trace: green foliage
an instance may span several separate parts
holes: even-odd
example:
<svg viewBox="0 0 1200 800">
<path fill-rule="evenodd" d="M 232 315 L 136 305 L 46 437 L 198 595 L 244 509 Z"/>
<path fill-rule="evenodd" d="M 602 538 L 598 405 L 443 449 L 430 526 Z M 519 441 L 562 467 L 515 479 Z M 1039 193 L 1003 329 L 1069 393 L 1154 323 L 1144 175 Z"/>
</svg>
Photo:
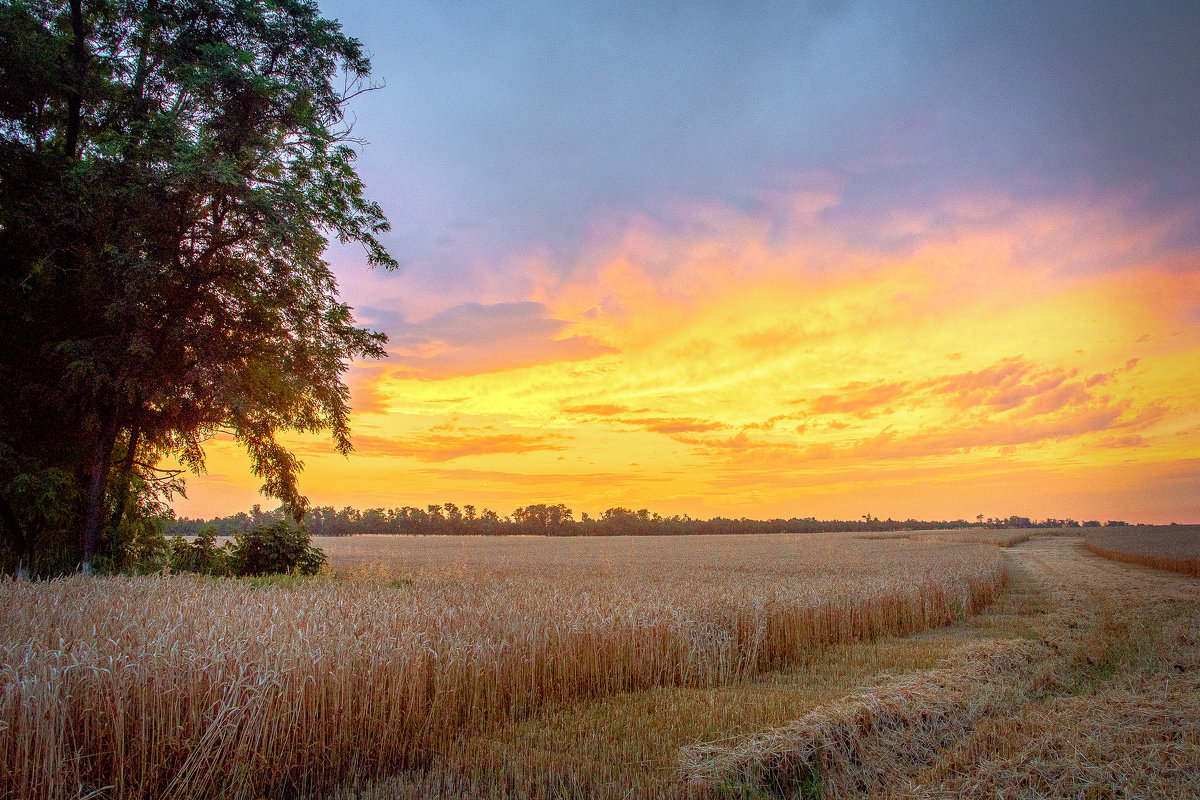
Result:
<svg viewBox="0 0 1200 800">
<path fill-rule="evenodd" d="M 93 567 L 100 572 L 130 572 L 147 574 L 158 572 L 169 565 L 171 552 L 170 546 L 163 532 L 165 521 L 156 517 L 133 515 L 123 520 L 116 530 L 110 532 L 120 537 L 118 541 L 112 544 L 93 560 Z"/>
<path fill-rule="evenodd" d="M 91 567 L 98 572 L 149 573 L 158 572 L 169 565 L 171 549 L 165 534 L 166 523 L 172 515 L 169 509 L 160 502 L 155 490 L 138 476 L 132 475 L 109 490 L 105 510 L 106 524 L 102 532 L 100 552 L 91 560 Z"/>
<path fill-rule="evenodd" d="M 353 508 L 312 507 L 306 511 L 302 524 L 315 536 L 384 535 L 540 535 L 569 536 L 714 535 L 835 532 L 878 532 L 1008 528 L 1030 529 L 1027 518 L 994 519 L 986 525 L 957 520 L 878 519 L 838 520 L 819 520 L 813 517 L 760 519 L 719 517 L 700 519 L 678 514 L 666 517 L 647 509 L 609 508 L 596 518 L 585 512 L 576 521 L 573 510 L 562 503 L 537 503 L 517 508 L 505 518 L 489 509 L 451 503 L 429 504 L 423 509 L 409 506 L 360 510 Z M 286 506 L 266 512 L 256 505 L 251 511 L 205 520 L 183 518 L 171 521 L 168 533 L 194 537 L 205 525 L 216 525 L 219 535 L 230 536 L 251 526 L 286 518 Z M 1074 530 L 1069 520 L 1047 520 L 1062 530 Z M 1026 540 L 1016 535 L 1001 537 L 1007 545 Z"/>
<path fill-rule="evenodd" d="M 81 554 L 78 540 L 70 535 L 70 526 L 81 508 L 82 498 L 78 483 L 71 474 L 58 468 L 51 467 L 43 469 L 33 468 L 7 475 L 7 481 L 0 490 L 0 518 L 6 531 L 19 531 L 17 536 L 8 535 L 0 538 L 0 569 L 9 573 L 24 569 L 34 577 L 58 574 L 77 568 Z M 0 448 L 0 463 L 4 462 L 4 454 Z"/>
<path fill-rule="evenodd" d="M 294 527 L 285 519 L 272 524 L 260 526 L 236 536 L 229 559 L 231 573 L 240 576 L 257 576 L 276 573 L 297 573 L 303 575 L 316 575 L 327 561 L 324 552 L 311 546 L 308 533 L 302 528 Z"/>
<path fill-rule="evenodd" d="M 192 542 L 178 535 L 171 539 L 169 547 L 169 567 L 172 572 L 186 572 L 219 577 L 258 577 L 276 575 L 289 575 L 310 576 L 318 574 L 326 562 L 325 552 L 310 546 L 310 537 L 303 528 L 293 526 L 286 520 L 279 520 L 269 524 L 263 524 L 235 535 L 234 542 L 218 547 L 216 543 L 216 527 L 207 525 Z"/>
<path fill-rule="evenodd" d="M 82 561 L 124 568 L 150 535 L 125 520 L 147 516 L 148 503 L 130 502 L 129 491 L 161 499 L 180 489 L 174 475 L 156 467 L 169 454 L 195 471 L 204 468 L 204 441 L 219 431 L 229 431 L 246 450 L 266 492 L 282 500 L 298 520 L 307 502 L 296 484 L 302 463 L 277 440 L 280 431 L 330 431 L 340 452 L 350 451 L 345 370 L 351 358 L 382 356 L 383 335 L 357 328 L 322 255 L 329 237 L 362 244 L 372 265 L 395 266 L 376 238 L 389 227 L 378 205 L 365 198 L 344 107 L 353 95 L 368 88 L 370 65 L 359 44 L 305 0 L 32 2 L 0 1 L 0 394 L 0 563 L 64 572 Z"/>
<path fill-rule="evenodd" d="M 214 527 L 208 526 L 199 534 L 194 542 L 189 542 L 181 536 L 173 537 L 170 544 L 170 556 L 169 565 L 172 572 L 189 572 L 215 576 L 230 576 L 230 554 L 231 546 L 227 544 L 221 548 L 216 545 L 216 533 Z"/>
<path fill-rule="evenodd" d="M 322 580 L 320 577 L 292 572 L 294 573 L 275 573 L 253 576 L 246 576 L 239 579 L 240 583 L 253 589 L 266 589 L 270 588 L 283 589 L 294 589 L 311 585 Z"/>
<path fill-rule="evenodd" d="M 519 532 L 537 535 L 552 535 L 569 533 L 569 529 L 573 522 L 572 511 L 563 503 L 556 504 L 531 504 L 527 506 L 518 508 L 513 511 L 512 518 Z"/>
</svg>

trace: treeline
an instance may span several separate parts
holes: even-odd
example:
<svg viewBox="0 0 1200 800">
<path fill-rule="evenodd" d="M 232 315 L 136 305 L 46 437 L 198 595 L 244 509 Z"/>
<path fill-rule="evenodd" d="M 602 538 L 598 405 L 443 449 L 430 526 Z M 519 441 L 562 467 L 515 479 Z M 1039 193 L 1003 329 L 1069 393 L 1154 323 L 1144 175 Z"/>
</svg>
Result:
<svg viewBox="0 0 1200 800">
<path fill-rule="evenodd" d="M 427 505 L 424 509 L 408 506 L 390 509 L 375 508 L 362 511 L 352 508 L 314 507 L 305 514 L 304 525 L 311 536 L 390 535 L 532 535 L 577 536 L 738 534 L 761 533 L 876 532 L 974 528 L 1012 528 L 1097 526 L 1101 523 L 1051 519 L 1037 522 L 1025 517 L 969 521 L 962 519 L 946 521 L 880 519 L 867 513 L 857 520 L 819 520 L 813 517 L 760 519 L 716 517 L 702 520 L 685 515 L 661 516 L 646 509 L 609 508 L 596 518 L 585 512 L 576 519 L 573 511 L 564 504 L 530 504 L 503 516 L 490 509 L 448 503 Z M 196 536 L 209 527 L 219 536 L 231 536 L 284 518 L 283 508 L 266 512 L 257 505 L 250 511 L 208 520 L 183 518 L 168 522 L 166 535 Z"/>
<path fill-rule="evenodd" d="M 1073 528 L 1116 527 L 1129 526 L 1128 522 L 1124 521 L 1110 520 L 1103 523 L 1097 520 L 1090 520 L 1081 522 L 1070 518 L 1062 519 L 1053 518 L 1037 521 L 1027 517 L 1011 516 L 1007 518 L 989 518 L 985 520 L 980 517 L 979 522 L 971 527 L 1028 529 L 1035 528 Z"/>
</svg>

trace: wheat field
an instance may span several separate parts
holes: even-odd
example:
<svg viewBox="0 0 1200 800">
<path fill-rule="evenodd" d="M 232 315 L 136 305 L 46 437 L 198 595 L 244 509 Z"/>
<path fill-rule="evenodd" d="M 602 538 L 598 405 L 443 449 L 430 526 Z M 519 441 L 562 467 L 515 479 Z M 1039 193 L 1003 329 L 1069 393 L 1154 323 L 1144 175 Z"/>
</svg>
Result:
<svg viewBox="0 0 1200 800">
<path fill-rule="evenodd" d="M 498 719 L 522 719 L 542 707 L 659 686 L 713 687 L 730 684 L 843 643 L 922 630 L 972 613 L 999 593 L 1006 578 L 998 548 L 960 543 L 865 541 L 834 534 L 621 540 L 537 539 L 345 541 L 329 549 L 340 575 L 272 583 L 173 576 L 87 578 L 0 583 L 0 602 L 5 610 L 0 648 L 0 796 L 17 798 L 289 797 L 343 783 L 348 778 L 420 768 L 444 742 Z"/>
<path fill-rule="evenodd" d="M 1143 565 L 1193 576 L 1200 577 L 1200 526 L 1173 525 L 1149 527 L 1116 527 L 1090 532 L 1087 537 L 1086 546 L 1093 553 L 1111 560 Z"/>
</svg>

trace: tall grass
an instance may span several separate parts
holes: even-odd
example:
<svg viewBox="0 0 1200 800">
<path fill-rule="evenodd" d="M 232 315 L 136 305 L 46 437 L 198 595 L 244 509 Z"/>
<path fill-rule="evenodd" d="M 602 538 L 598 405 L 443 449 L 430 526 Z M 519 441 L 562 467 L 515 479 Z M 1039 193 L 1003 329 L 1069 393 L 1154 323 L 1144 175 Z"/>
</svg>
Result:
<svg viewBox="0 0 1200 800">
<path fill-rule="evenodd" d="M 564 562 L 559 545 L 522 549 L 523 561 L 507 561 L 514 545 L 501 543 L 490 561 L 475 549 L 465 563 L 446 560 L 368 580 L 318 579 L 265 586 L 193 577 L 72 578 L 46 583 L 0 582 L 0 796 L 18 798 L 285 797 L 320 789 L 352 775 L 383 774 L 422 765 L 439 744 L 495 720 L 525 717 L 544 705 L 655 686 L 716 686 L 805 658 L 830 645 L 942 625 L 989 602 L 1004 584 L 1003 561 L 995 547 L 807 536 L 631 545 L 615 539 Z"/>
</svg>

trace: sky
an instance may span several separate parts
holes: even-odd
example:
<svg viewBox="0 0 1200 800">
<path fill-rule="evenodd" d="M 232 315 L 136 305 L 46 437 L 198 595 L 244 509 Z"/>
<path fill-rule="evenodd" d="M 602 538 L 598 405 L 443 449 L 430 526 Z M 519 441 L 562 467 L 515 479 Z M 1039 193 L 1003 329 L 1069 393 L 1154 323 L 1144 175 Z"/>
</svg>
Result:
<svg viewBox="0 0 1200 800">
<path fill-rule="evenodd" d="M 320 435 L 287 438 L 305 464 L 301 488 L 314 505 L 392 508 L 449 501 L 507 512 L 531 502 L 557 502 L 594 514 L 615 506 L 692 516 L 946 519 L 1006 516 L 1200 523 L 1200 46 L 1200 3 L 1186 2 L 841 2 L 360 2 L 324 0 L 320 8 L 365 45 L 380 87 L 349 107 L 363 146 L 358 171 L 394 226 L 383 241 L 402 266 L 392 273 L 370 270 L 360 249 L 336 245 L 327 254 L 359 322 L 389 335 L 388 358 L 349 366 L 355 452 L 345 459 Z M 208 473 L 191 479 L 181 516 L 228 514 L 265 500 L 234 442 L 208 442 Z"/>
</svg>

